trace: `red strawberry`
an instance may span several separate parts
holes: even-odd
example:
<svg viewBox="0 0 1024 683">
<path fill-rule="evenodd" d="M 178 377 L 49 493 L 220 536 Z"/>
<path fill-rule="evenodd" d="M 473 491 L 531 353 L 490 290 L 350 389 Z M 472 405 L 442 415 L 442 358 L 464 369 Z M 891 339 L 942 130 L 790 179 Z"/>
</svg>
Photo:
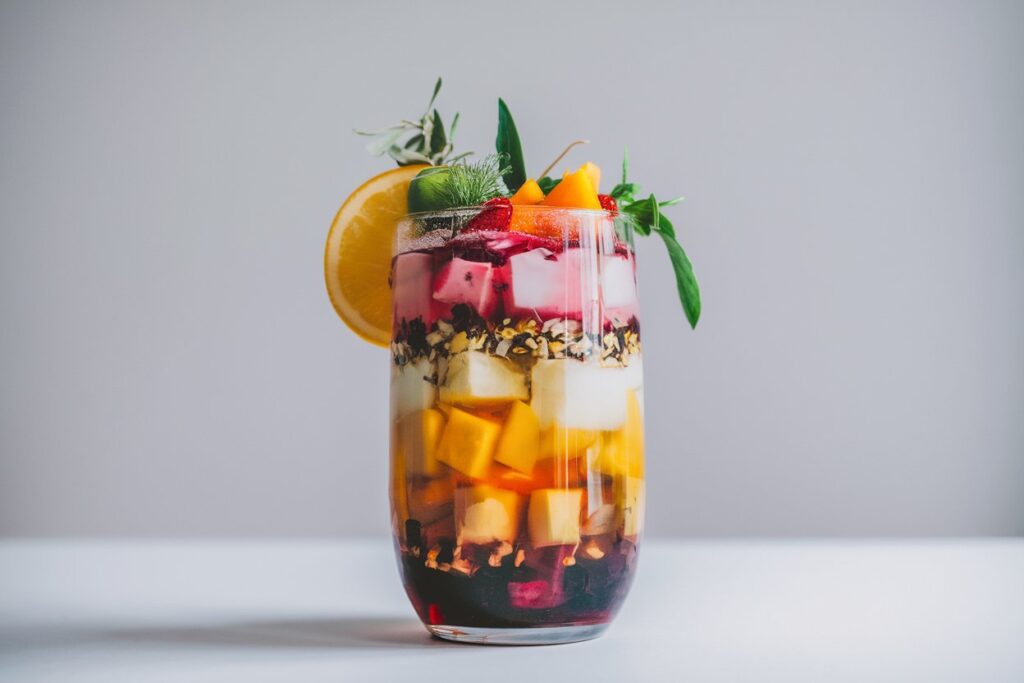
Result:
<svg viewBox="0 0 1024 683">
<path fill-rule="evenodd" d="M 601 207 L 606 211 L 613 213 L 617 213 L 618 211 L 617 204 L 614 198 L 606 194 L 599 194 L 598 197 Z"/>
<path fill-rule="evenodd" d="M 480 213 L 470 220 L 463 231 L 506 231 L 510 225 L 513 209 L 510 199 L 503 197 L 497 197 L 485 202 Z"/>
</svg>

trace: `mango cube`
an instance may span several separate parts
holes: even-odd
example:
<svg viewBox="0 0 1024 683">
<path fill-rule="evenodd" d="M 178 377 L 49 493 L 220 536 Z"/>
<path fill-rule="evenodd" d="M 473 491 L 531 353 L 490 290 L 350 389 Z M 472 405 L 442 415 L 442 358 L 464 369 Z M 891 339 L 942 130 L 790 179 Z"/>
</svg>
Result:
<svg viewBox="0 0 1024 683">
<path fill-rule="evenodd" d="M 626 394 L 626 419 L 624 425 L 618 430 L 605 433 L 602 438 L 602 446 L 593 464 L 595 469 L 608 474 L 619 476 L 640 477 L 644 476 L 644 437 L 642 411 L 638 392 L 629 389 Z"/>
<path fill-rule="evenodd" d="M 545 198 L 542 204 L 550 206 L 598 210 L 602 209 L 596 190 L 590 177 L 585 170 L 581 169 L 565 175 L 559 184 L 555 186 Z"/>
<path fill-rule="evenodd" d="M 540 427 L 536 416 L 527 404 L 517 400 L 512 406 L 501 433 L 493 460 L 526 474 L 531 474 L 540 448 Z"/>
<path fill-rule="evenodd" d="M 493 451 L 501 432 L 501 426 L 494 422 L 453 407 L 436 452 L 436 459 L 472 478 L 483 478 L 491 467 Z"/>
<path fill-rule="evenodd" d="M 455 492 L 455 517 L 457 542 L 483 544 L 503 541 L 512 543 L 518 534 L 521 500 L 520 496 L 513 491 L 505 490 L 486 485 L 458 488 Z"/>
<path fill-rule="evenodd" d="M 537 181 L 531 178 L 526 181 L 512 196 L 510 200 L 513 205 L 532 205 L 537 204 L 543 201 L 545 196 Z"/>
<path fill-rule="evenodd" d="M 440 400 L 447 403 L 469 406 L 484 406 L 528 399 L 529 395 L 526 384 L 526 377 L 509 360 L 476 351 L 466 351 L 455 355 L 448 359 L 444 380 L 440 388 Z"/>
<path fill-rule="evenodd" d="M 590 180 L 595 192 L 600 192 L 600 188 L 601 170 L 599 166 L 591 162 L 586 162 L 581 166 L 579 170 L 584 172 Z"/>
<path fill-rule="evenodd" d="M 437 447 L 442 435 L 445 423 L 445 415 L 437 409 L 427 409 L 407 415 L 397 423 L 397 454 L 404 462 L 409 474 L 432 477 L 440 473 L 440 465 L 436 458 Z"/>
<path fill-rule="evenodd" d="M 543 457 L 568 458 L 585 457 L 597 441 L 600 435 L 598 431 L 573 428 L 569 428 L 557 423 L 541 432 L 541 453 Z"/>
<path fill-rule="evenodd" d="M 580 541 L 580 515 L 583 493 L 582 489 L 550 489 L 537 489 L 531 494 L 528 513 L 528 529 L 531 543 L 535 547 L 541 547 L 557 545 L 574 545 Z"/>
</svg>

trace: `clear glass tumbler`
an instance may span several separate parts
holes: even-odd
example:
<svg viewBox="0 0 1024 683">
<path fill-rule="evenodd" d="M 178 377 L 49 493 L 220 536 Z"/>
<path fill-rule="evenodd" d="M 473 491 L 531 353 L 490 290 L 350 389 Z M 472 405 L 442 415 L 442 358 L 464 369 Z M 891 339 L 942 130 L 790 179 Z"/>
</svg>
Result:
<svg viewBox="0 0 1024 683">
<path fill-rule="evenodd" d="M 507 229 L 493 231 L 489 212 L 506 209 L 479 208 L 410 215 L 399 226 L 392 269 L 393 315 L 391 402 L 391 508 L 396 547 L 405 588 L 420 619 L 439 638 L 479 643 L 524 644 L 571 642 L 595 637 L 604 631 L 625 598 L 635 570 L 644 509 L 643 385 L 633 242 L 629 226 L 610 212 L 515 206 Z"/>
</svg>

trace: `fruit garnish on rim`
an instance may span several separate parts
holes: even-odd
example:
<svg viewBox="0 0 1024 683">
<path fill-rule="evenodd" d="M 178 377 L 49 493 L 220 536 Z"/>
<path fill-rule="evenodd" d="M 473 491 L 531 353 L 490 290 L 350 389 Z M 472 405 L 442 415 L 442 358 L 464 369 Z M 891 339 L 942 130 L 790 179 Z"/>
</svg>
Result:
<svg viewBox="0 0 1024 683">
<path fill-rule="evenodd" d="M 653 194 L 642 198 L 639 186 L 628 178 L 628 158 L 623 159 L 621 180 L 608 193 L 601 193 L 602 169 L 588 161 L 556 178 L 548 174 L 582 139 L 572 143 L 538 175 L 529 177 L 518 132 L 507 104 L 499 98 L 496 152 L 470 163 L 471 152 L 454 153 L 454 135 L 460 119 L 457 113 L 447 126 L 435 105 L 443 81 L 439 78 L 423 115 L 417 120 L 406 120 L 382 130 L 356 133 L 372 138 L 368 149 L 377 156 L 388 155 L 399 167 L 369 178 L 344 201 L 332 224 L 326 244 L 324 262 L 326 284 L 331 303 L 344 322 L 364 340 L 386 347 L 393 338 L 393 310 L 398 303 L 392 300 L 391 284 L 396 277 L 408 277 L 413 258 L 406 258 L 400 270 L 392 258 L 398 224 L 408 215 L 432 216 L 452 210 L 476 210 L 475 215 L 451 228 L 451 239 L 462 233 L 479 235 L 468 261 L 489 260 L 501 267 L 529 239 L 553 240 L 557 252 L 559 239 L 578 239 L 558 217 L 558 210 L 570 209 L 601 212 L 629 225 L 641 236 L 657 234 L 666 245 L 675 273 L 678 295 L 689 324 L 695 328 L 701 313 L 700 291 L 687 255 L 679 243 L 674 225 L 661 210 L 682 200 L 658 201 Z M 414 303 L 425 324 L 452 304 L 435 282 L 423 282 L 425 300 Z M 489 286 L 500 294 L 509 288 L 504 270 L 492 274 L 466 270 L 464 277 L 491 277 Z M 509 241 L 490 236 L 496 233 L 522 236 Z"/>
<path fill-rule="evenodd" d="M 420 619 L 435 636 L 489 643 L 553 643 L 595 638 L 608 624 L 624 600 L 634 575 L 644 525 L 645 469 L 643 360 L 634 235 L 657 234 L 668 247 L 683 308 L 691 325 L 697 325 L 701 298 L 689 262 L 663 209 L 675 203 L 640 194 L 624 159 L 621 180 L 607 190 L 608 176 L 594 162 L 565 162 L 586 140 L 573 141 L 545 167 L 529 167 L 508 105 L 499 98 L 495 150 L 486 156 L 455 152 L 452 140 L 459 116 L 446 123 L 434 106 L 442 83 L 439 78 L 423 116 L 368 135 L 372 152 L 390 157 L 399 166 L 365 181 L 343 204 L 330 230 L 325 253 L 325 276 L 331 301 L 339 315 L 360 337 L 390 349 L 390 492 L 392 529 L 406 591 Z"/>
</svg>

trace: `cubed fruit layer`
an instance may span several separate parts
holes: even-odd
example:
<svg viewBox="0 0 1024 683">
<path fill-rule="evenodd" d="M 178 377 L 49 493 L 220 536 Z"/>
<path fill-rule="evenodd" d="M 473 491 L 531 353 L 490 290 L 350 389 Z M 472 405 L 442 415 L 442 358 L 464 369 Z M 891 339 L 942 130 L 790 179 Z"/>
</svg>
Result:
<svg viewBox="0 0 1024 683">
<path fill-rule="evenodd" d="M 394 434 L 396 467 L 408 481 L 408 503 L 402 508 L 422 524 L 431 524 L 447 513 L 455 515 L 455 532 L 468 543 L 513 542 L 520 529 L 516 510 L 528 509 L 527 539 L 533 547 L 577 543 L 582 535 L 608 533 L 616 528 L 635 536 L 642 524 L 643 432 L 641 408 L 635 390 L 625 392 L 623 422 L 614 429 L 583 429 L 554 423 L 544 429 L 531 405 L 518 399 L 504 406 L 456 406 L 440 403 L 436 407 L 414 412 L 399 421 Z"/>
<path fill-rule="evenodd" d="M 442 256 L 421 252 L 402 253 L 394 261 L 392 275 L 393 301 L 393 318 L 397 330 L 402 323 L 420 319 L 428 330 L 436 320 L 450 316 L 454 306 L 464 304 L 482 318 L 495 321 L 507 316 L 530 316 L 541 320 L 554 317 L 578 319 L 600 312 L 605 320 L 626 320 L 636 316 L 638 310 L 634 261 L 627 253 L 601 253 L 588 249 L 571 248 L 559 251 L 538 247 L 520 251 L 510 248 L 508 253 L 495 255 L 493 261 L 456 257 L 445 260 Z M 499 251 L 503 244 L 516 242 L 506 235 L 485 244 Z"/>
</svg>

